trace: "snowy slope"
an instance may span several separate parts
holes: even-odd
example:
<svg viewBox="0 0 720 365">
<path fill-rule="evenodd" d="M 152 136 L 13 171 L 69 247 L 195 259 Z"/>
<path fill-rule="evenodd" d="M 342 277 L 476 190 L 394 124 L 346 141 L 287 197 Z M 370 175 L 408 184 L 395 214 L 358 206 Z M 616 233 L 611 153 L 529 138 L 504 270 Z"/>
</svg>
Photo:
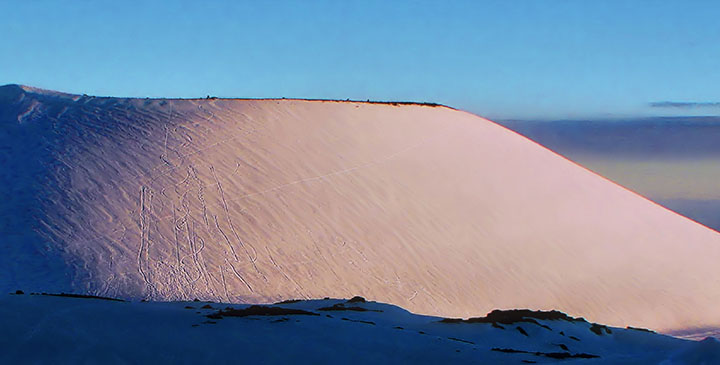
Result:
<svg viewBox="0 0 720 365">
<path fill-rule="evenodd" d="M 71 95 L 12 85 L 0 88 L 0 182 L 3 186 L 0 207 L 0 290 L 69 291 L 135 299 L 186 300 L 194 298 L 239 303 L 271 302 L 289 298 L 346 297 L 357 294 L 424 314 L 465 317 L 497 308 L 557 309 L 589 320 L 618 326 L 633 325 L 661 330 L 720 326 L 720 235 L 642 198 L 485 119 L 445 107 L 295 100 L 183 100 L 102 98 Z"/>
<path fill-rule="evenodd" d="M 540 320 L 511 323 L 441 323 L 441 318 L 415 315 L 394 306 L 373 302 L 349 303 L 345 300 L 316 300 L 274 305 L 270 307 L 301 310 L 307 314 L 253 315 L 240 317 L 214 316 L 221 310 L 228 308 L 227 304 L 196 302 L 144 303 L 25 295 L 4 295 L 0 297 L 0 320 L 4 324 L 0 336 L 0 363 L 151 363 L 287 363 L 291 361 L 305 363 L 470 363 L 518 364 L 530 361 L 540 363 L 565 363 L 688 364 L 713 363 L 720 357 L 720 344 L 712 338 L 701 342 L 688 341 L 634 329 L 610 328 L 592 331 L 592 324 L 584 321 Z M 235 309 L 246 309 L 246 305 L 230 305 Z M 344 308 L 348 310 L 326 310 L 329 308 Z"/>
</svg>

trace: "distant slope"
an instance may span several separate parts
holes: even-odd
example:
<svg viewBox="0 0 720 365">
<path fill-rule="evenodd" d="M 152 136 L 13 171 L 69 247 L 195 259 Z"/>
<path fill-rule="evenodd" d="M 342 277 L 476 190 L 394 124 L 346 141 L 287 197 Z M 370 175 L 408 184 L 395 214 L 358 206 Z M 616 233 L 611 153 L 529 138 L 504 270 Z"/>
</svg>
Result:
<svg viewBox="0 0 720 365">
<path fill-rule="evenodd" d="M 606 177 L 653 200 L 666 207 L 720 232 L 720 165 L 717 160 L 720 156 L 720 117 L 689 117 L 655 117 L 618 120 L 525 121 L 500 121 L 502 125 L 514 130 Z"/>
<path fill-rule="evenodd" d="M 74 363 L 81 362 L 104 363 L 110 362 L 129 363 L 225 363 L 234 362 L 271 364 L 300 362 L 317 364 L 478 363 L 505 364 L 582 362 L 622 364 L 657 364 L 667 360 L 673 364 L 712 364 L 720 360 L 720 343 L 713 338 L 700 342 L 686 341 L 638 329 L 611 328 L 582 321 L 525 317 L 491 323 L 450 323 L 439 318 L 415 315 L 395 306 L 372 302 L 349 303 L 338 299 L 302 301 L 250 308 L 246 306 L 222 304 L 198 302 L 150 303 L 121 303 L 113 301 L 28 295 L 0 295 L 0 320 L 3 324 L 0 334 L 0 363 Z"/>
<path fill-rule="evenodd" d="M 140 299 L 173 300 L 200 298 L 231 302 L 266 302 L 284 299 L 359 295 L 402 306 L 418 313 L 446 316 L 468 316 L 498 308 L 558 309 L 594 321 L 623 326 L 629 324 L 663 330 L 720 325 L 720 235 L 640 197 L 483 118 L 444 107 L 290 100 L 167 100 L 80 97 L 17 86 L 0 88 L 0 150 L 4 151 L 0 178 L 5 190 L 0 208 L 0 230 L 4 238 L 0 251 L 0 290 L 67 291 Z"/>
</svg>

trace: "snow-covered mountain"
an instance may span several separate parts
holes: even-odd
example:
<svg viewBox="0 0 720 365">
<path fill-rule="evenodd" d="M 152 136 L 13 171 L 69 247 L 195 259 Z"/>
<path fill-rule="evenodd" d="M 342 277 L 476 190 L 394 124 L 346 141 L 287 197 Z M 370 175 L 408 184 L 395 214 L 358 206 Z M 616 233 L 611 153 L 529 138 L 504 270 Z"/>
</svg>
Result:
<svg viewBox="0 0 720 365">
<path fill-rule="evenodd" d="M 328 101 L 204 99 L 187 100 L 106 98 L 65 94 L 9 84 L 0 91 L 0 291 L 76 292 L 138 300 L 211 300 L 236 303 L 262 303 L 294 298 L 345 297 L 356 295 L 396 305 L 416 313 L 449 317 L 469 317 L 498 308 L 555 309 L 596 322 L 623 327 L 630 325 L 665 331 L 720 326 L 720 235 L 598 176 L 523 137 L 483 118 L 442 106 Z"/>
</svg>

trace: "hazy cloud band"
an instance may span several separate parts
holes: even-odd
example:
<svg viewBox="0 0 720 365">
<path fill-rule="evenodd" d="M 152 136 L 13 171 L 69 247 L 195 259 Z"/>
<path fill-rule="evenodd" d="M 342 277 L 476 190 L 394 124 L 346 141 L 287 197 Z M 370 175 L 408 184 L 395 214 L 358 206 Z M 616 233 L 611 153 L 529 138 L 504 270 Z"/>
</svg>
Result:
<svg viewBox="0 0 720 365">
<path fill-rule="evenodd" d="M 656 108 L 681 108 L 685 109 L 692 108 L 720 108 L 720 102 L 688 102 L 666 101 L 662 101 L 658 102 L 653 102 L 649 103 L 650 106 Z"/>
</svg>

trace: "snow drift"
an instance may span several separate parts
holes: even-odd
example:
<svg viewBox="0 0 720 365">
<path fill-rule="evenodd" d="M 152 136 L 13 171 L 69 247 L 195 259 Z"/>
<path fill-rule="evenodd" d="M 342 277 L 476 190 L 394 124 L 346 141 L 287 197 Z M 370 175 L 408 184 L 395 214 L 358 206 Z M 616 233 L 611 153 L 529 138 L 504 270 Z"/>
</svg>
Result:
<svg viewBox="0 0 720 365">
<path fill-rule="evenodd" d="M 268 302 L 282 299 L 363 296 L 425 314 L 466 318 L 498 308 L 556 309 L 594 321 L 620 326 L 628 324 L 663 330 L 720 325 L 720 235 L 589 172 L 525 138 L 478 116 L 444 107 L 373 103 L 293 100 L 188 100 L 105 98 L 71 95 L 14 85 L 0 87 L 0 290 L 69 291 L 134 299 L 165 300 L 203 299 L 230 302 Z"/>
</svg>

